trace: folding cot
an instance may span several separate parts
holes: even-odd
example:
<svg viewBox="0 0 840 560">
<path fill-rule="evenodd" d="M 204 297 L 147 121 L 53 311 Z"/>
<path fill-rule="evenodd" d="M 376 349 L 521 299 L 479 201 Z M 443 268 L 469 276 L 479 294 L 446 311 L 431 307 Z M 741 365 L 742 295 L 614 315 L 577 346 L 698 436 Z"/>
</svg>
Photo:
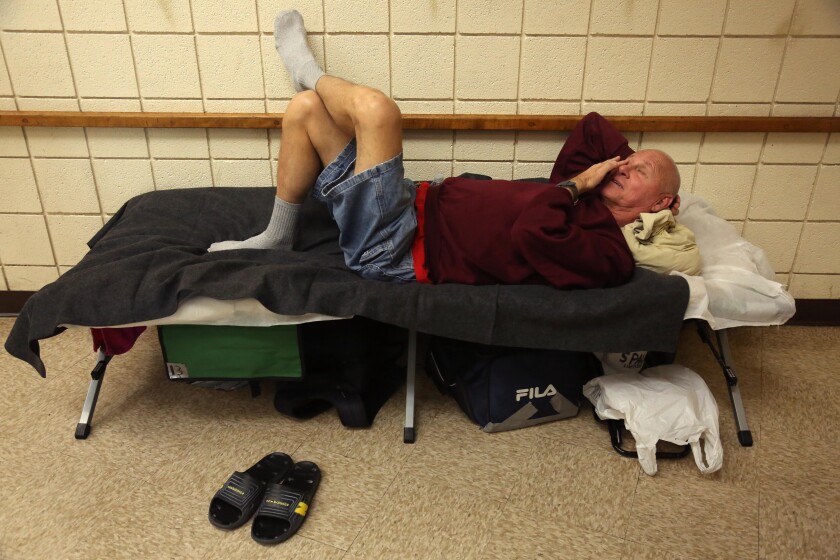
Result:
<svg viewBox="0 0 840 560">
<path fill-rule="evenodd" d="M 6 349 L 46 375 L 37 341 L 58 334 L 67 327 L 127 327 L 168 323 L 233 324 L 255 326 L 349 317 L 359 315 L 406 328 L 409 333 L 405 441 L 414 441 L 414 370 L 417 332 L 422 332 L 488 344 L 598 352 L 675 352 L 683 320 L 698 320 L 702 334 L 709 339 L 726 376 L 742 446 L 752 442 L 737 382 L 725 329 L 733 326 L 781 324 L 793 314 L 793 299 L 772 279 L 772 272 L 762 252 L 742 239 L 730 225 L 713 214 L 703 200 L 684 194 L 680 219 L 695 231 L 704 259 L 703 277 L 666 276 L 638 268 L 631 283 L 608 289 L 563 291 L 543 286 L 488 286 L 392 284 L 363 280 L 345 268 L 337 242 L 337 229 L 322 206 L 314 202 L 305 204 L 297 251 L 233 251 L 206 253 L 206 247 L 219 238 L 244 238 L 266 220 L 273 188 L 209 188 L 160 191 L 141 195 L 127 202 L 89 243 L 91 250 L 75 268 L 32 296 L 22 310 L 6 342 Z M 111 357 L 100 347 L 76 437 L 87 437 L 104 372 Z M 720 238 L 721 231 L 729 232 L 727 241 Z"/>
</svg>

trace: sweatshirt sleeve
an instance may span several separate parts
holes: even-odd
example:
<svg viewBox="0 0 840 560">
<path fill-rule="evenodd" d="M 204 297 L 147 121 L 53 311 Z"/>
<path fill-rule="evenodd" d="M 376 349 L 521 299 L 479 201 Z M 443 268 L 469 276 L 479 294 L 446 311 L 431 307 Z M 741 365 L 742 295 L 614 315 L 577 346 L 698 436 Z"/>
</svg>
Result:
<svg viewBox="0 0 840 560">
<path fill-rule="evenodd" d="M 544 278 L 552 285 L 559 288 L 587 288 L 608 287 L 623 284 L 631 278 L 635 267 L 632 255 L 620 230 L 607 209 L 594 201 L 580 200 L 586 206 L 577 213 L 570 193 L 564 188 L 552 188 L 535 198 L 521 213 L 515 222 L 511 231 L 512 241 L 518 253 Z"/>
</svg>

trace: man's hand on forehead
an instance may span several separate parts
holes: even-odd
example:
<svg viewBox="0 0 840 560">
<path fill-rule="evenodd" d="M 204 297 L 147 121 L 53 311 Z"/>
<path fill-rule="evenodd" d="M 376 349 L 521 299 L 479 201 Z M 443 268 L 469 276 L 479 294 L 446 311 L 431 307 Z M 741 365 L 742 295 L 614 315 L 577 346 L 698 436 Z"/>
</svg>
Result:
<svg viewBox="0 0 840 560">
<path fill-rule="evenodd" d="M 578 191 L 582 194 L 595 188 L 603 181 L 608 174 L 627 162 L 627 160 L 622 160 L 619 155 L 613 158 L 593 165 L 585 171 L 572 179 L 576 184 Z"/>
</svg>

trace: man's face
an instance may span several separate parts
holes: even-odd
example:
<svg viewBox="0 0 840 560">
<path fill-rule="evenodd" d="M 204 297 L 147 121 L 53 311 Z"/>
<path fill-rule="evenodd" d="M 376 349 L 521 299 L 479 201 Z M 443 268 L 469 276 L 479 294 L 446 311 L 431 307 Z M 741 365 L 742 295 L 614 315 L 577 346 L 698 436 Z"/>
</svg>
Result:
<svg viewBox="0 0 840 560">
<path fill-rule="evenodd" d="M 668 196 L 667 204 L 662 207 L 667 207 L 672 198 L 666 192 L 663 186 L 669 163 L 662 154 L 651 150 L 641 150 L 628 157 L 626 163 L 617 168 L 605 179 L 600 194 L 606 205 L 639 212 L 650 212 L 656 204 L 662 202 L 663 197 Z"/>
</svg>

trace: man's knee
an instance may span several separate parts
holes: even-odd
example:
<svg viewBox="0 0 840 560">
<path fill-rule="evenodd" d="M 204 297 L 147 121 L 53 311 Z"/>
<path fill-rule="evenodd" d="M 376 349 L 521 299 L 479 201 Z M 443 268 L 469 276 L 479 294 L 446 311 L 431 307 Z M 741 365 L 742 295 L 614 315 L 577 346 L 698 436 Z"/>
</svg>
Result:
<svg viewBox="0 0 840 560">
<path fill-rule="evenodd" d="M 320 97 L 315 91 L 309 90 L 305 90 L 294 95 L 291 100 L 284 114 L 284 120 L 285 124 L 301 123 L 305 122 L 315 111 L 321 110 L 324 106 L 323 102 Z"/>
<path fill-rule="evenodd" d="M 389 97 L 380 91 L 372 88 L 365 87 L 355 95 L 353 100 L 354 116 L 353 120 L 357 127 L 368 128 L 394 128 L 399 129 L 401 125 L 401 113 L 396 103 Z"/>
</svg>

